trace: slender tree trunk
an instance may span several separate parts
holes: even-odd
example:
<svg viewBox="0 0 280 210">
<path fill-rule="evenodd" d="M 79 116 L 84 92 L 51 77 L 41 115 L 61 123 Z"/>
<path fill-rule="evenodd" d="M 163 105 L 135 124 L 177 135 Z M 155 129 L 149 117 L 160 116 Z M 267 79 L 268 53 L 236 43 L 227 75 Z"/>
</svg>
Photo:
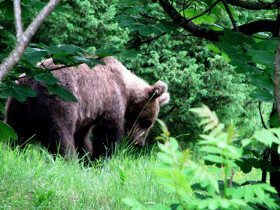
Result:
<svg viewBox="0 0 280 210">
<path fill-rule="evenodd" d="M 279 35 L 279 39 L 275 57 L 274 68 L 274 93 L 275 103 L 278 114 L 278 120 L 280 120 L 280 37 Z M 270 175 L 270 181 L 271 185 L 275 187 L 278 192 L 278 195 L 280 195 L 280 172 L 271 172 Z M 275 146 L 272 148 L 271 155 L 271 162 L 275 169 L 276 168 L 278 171 L 280 164 L 280 157 Z M 279 33 L 280 35 L 280 30 Z"/>
<path fill-rule="evenodd" d="M 23 30 L 23 28 L 21 18 L 21 0 L 14 0 L 14 4 L 13 2 L 14 8 L 15 26 L 16 32 L 17 42 L 19 42 L 22 36 Z"/>
<path fill-rule="evenodd" d="M 61 0 L 50 0 L 47 4 L 36 17 L 22 34 L 21 33 L 22 28 L 19 16 L 20 8 L 20 2 L 16 0 L 17 4 L 15 3 L 14 11 L 16 19 L 17 37 L 20 33 L 20 37 L 18 37 L 18 41 L 14 49 L 6 59 L 0 65 L 0 80 L 1 82 L 8 73 L 17 63 L 20 59 L 24 53 L 27 46 L 33 36 L 36 32 L 40 26 L 50 13 L 54 10 L 56 6 L 60 1 Z"/>
</svg>

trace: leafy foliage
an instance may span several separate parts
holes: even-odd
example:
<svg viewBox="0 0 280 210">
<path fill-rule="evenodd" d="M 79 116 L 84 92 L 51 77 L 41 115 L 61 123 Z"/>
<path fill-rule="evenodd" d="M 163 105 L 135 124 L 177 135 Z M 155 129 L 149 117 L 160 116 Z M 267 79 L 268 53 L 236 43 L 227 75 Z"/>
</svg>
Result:
<svg viewBox="0 0 280 210">
<path fill-rule="evenodd" d="M 229 31 L 231 30 L 225 30 L 225 35 L 222 37 L 220 37 L 220 41 L 217 45 L 230 59 L 231 64 L 236 67 L 237 71 L 246 75 L 248 81 L 255 86 L 255 90 L 250 94 L 251 97 L 258 100 L 262 102 L 274 102 L 273 83 L 273 71 L 274 55 L 276 48 L 277 44 L 277 40 L 274 39 L 262 40 L 246 36 L 240 33 Z"/>
<path fill-rule="evenodd" d="M 169 192 L 176 195 L 177 201 L 171 201 L 171 205 L 165 209 L 181 208 L 186 209 L 254 209 L 262 207 L 276 210 L 278 206 L 272 195 L 278 192 L 268 184 L 255 182 L 248 182 L 241 184 L 234 182 L 234 172 L 240 169 L 236 161 L 242 161 L 242 156 L 246 147 L 254 141 L 263 142 L 264 138 L 268 140 L 270 135 L 266 132 L 257 132 L 252 139 L 239 139 L 233 126 L 230 126 L 226 129 L 224 125 L 220 123 L 215 113 L 210 111 L 209 107 L 203 106 L 200 108 L 195 108 L 190 110 L 202 118 L 200 123 L 203 127 L 204 132 L 201 136 L 201 140 L 199 142 L 200 150 L 203 154 L 203 163 L 197 163 L 191 160 L 191 153 L 188 149 L 180 151 L 178 143 L 176 139 L 171 137 L 165 125 L 161 121 L 163 135 L 157 139 L 163 142 L 158 144 L 160 151 L 158 155 L 159 164 L 154 171 L 159 178 L 159 183 L 165 186 L 165 189 Z M 125 202 L 131 206 L 136 206 L 145 209 L 145 206 L 134 200 L 125 199 Z M 214 175 L 218 173 L 223 174 L 223 180 L 218 180 Z M 270 132 L 280 132 L 278 128 Z M 215 165 L 209 167 L 208 164 Z M 159 208 L 155 205 L 155 209 Z"/>
<path fill-rule="evenodd" d="M 85 62 L 89 60 L 83 60 L 86 56 L 79 55 L 81 48 L 89 55 L 97 55 L 101 57 L 111 55 L 117 56 L 128 68 L 152 84 L 159 80 L 168 82 L 171 95 L 171 103 L 162 110 L 163 116 L 168 124 L 173 135 L 178 135 L 188 131 L 188 135 L 183 135 L 177 140 L 186 141 L 193 140 L 200 132 L 197 119 L 189 112 L 188 108 L 205 104 L 216 110 L 223 121 L 237 124 L 238 127 L 244 127 L 244 135 L 248 135 L 253 129 L 246 120 L 240 119 L 240 117 L 253 121 L 256 126 L 261 125 L 257 115 L 256 104 L 250 101 L 248 95 L 251 91 L 251 87 L 244 83 L 246 78 L 235 73 L 233 69 L 222 56 L 213 54 L 206 46 L 208 43 L 202 40 L 190 37 L 169 19 L 162 11 L 159 5 L 146 0 L 136 1 L 107 1 L 72 0 L 70 1 L 62 1 L 60 6 L 55 10 L 41 27 L 32 40 L 35 45 L 31 45 L 27 50 L 25 58 L 33 65 L 42 60 L 46 55 L 54 57 L 57 62 L 69 65 L 81 62 Z M 12 4 L 5 0 L 8 4 L 0 12 L 1 19 L 0 23 L 3 27 L 0 42 L 1 56 L 8 52 L 15 40 L 13 27 L 7 27 L 13 25 L 13 17 L 4 16 L 6 10 L 12 10 Z M 51 74 L 35 69 L 29 72 L 29 63 L 23 63 L 27 68 L 18 70 L 18 74 L 12 75 L 12 80 L 23 72 L 49 86 L 54 85 L 54 79 Z M 29 3 L 24 3 L 23 8 L 29 12 L 23 17 L 23 23 L 28 23 L 45 3 L 39 0 L 33 0 Z M 213 2 L 211 2 L 198 1 L 196 7 L 199 11 Z M 215 18 L 222 15 L 218 10 L 213 10 L 210 16 Z M 69 53 L 62 52 L 64 47 L 71 48 Z M 150 39 L 154 39 L 145 45 L 140 44 Z M 126 50 L 133 46 L 137 49 Z M 202 17 L 207 19 L 209 14 Z M 31 3 L 36 6 L 31 7 Z M 11 83 L 6 86 L 11 87 Z M 29 96 L 26 92 L 25 97 Z M 224 12 L 223 7 L 219 5 Z"/>
<path fill-rule="evenodd" d="M 52 75 L 51 71 L 55 70 L 57 69 L 48 68 L 48 66 L 44 66 L 44 60 L 50 58 L 51 58 L 55 64 L 59 64 L 59 68 L 78 65 L 82 63 L 86 63 L 89 67 L 93 67 L 97 64 L 104 64 L 103 62 L 97 59 L 88 57 L 87 58 L 86 51 L 79 47 L 72 45 L 54 45 L 48 46 L 41 44 L 31 44 L 15 69 L 15 71 L 11 73 L 4 83 L 2 85 L 2 95 L 7 97 L 11 96 L 18 100 L 18 101 L 23 102 L 29 97 L 36 97 L 36 92 L 26 85 L 16 85 L 11 81 L 15 78 L 22 77 L 33 78 L 37 81 L 45 84 L 48 90 L 52 93 L 59 96 L 66 101 L 76 101 L 77 103 L 77 98 L 65 88 L 59 85 L 59 80 Z M 37 67 L 41 64 L 41 68 Z"/>
<path fill-rule="evenodd" d="M 18 138 L 17 134 L 14 131 L 11 127 L 4 122 L 2 121 L 0 121 L 0 141 L 6 141 L 10 138 L 15 139 L 13 140 L 17 140 Z"/>
</svg>

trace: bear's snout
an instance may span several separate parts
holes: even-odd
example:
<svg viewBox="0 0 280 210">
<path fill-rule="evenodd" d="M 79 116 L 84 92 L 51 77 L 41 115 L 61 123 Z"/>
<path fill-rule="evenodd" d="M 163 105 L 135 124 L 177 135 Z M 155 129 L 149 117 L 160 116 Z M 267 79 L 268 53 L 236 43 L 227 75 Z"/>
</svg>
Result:
<svg viewBox="0 0 280 210">
<path fill-rule="evenodd" d="M 143 147 L 145 145 L 145 141 L 140 141 L 142 142 L 135 142 L 135 145 L 138 146 Z"/>
</svg>

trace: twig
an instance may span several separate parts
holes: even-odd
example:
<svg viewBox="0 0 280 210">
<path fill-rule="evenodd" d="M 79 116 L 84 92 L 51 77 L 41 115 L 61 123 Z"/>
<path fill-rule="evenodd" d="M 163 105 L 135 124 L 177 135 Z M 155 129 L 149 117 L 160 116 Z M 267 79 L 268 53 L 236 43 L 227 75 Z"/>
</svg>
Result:
<svg viewBox="0 0 280 210">
<path fill-rule="evenodd" d="M 218 4 L 221 0 L 217 0 L 217 1 L 205 10 L 201 13 L 189 19 L 187 19 L 187 22 L 191 21 L 201 16 L 202 16 L 208 12 L 212 10 L 212 8 Z"/>
<path fill-rule="evenodd" d="M 51 69 L 47 67 L 42 63 L 44 62 L 39 63 L 42 65 L 43 69 L 48 70 L 51 72 L 57 70 L 65 68 L 71 67 L 82 64 L 83 63 L 78 63 L 70 65 L 65 65 L 57 67 Z M 24 74 L 24 75 L 21 76 L 16 78 L 10 80 L 17 80 L 22 79 L 27 77 L 28 76 Z"/>
<path fill-rule="evenodd" d="M 226 1 L 227 0 L 222 0 L 222 2 L 224 5 L 227 12 L 232 23 L 233 27 L 235 31 L 239 31 L 235 20 L 234 19 L 229 7 Z"/>
<path fill-rule="evenodd" d="M 160 20 L 152 16 L 148 15 L 144 13 L 142 13 L 140 12 L 139 14 L 144 17 L 150 19 L 152 19 L 156 21 L 160 21 Z"/>
<path fill-rule="evenodd" d="M 14 0 L 13 3 L 14 9 L 15 23 L 16 35 L 18 44 L 21 38 L 22 38 L 23 30 L 21 16 L 21 0 Z"/>
<path fill-rule="evenodd" d="M 127 50 L 131 50 L 132 49 L 137 48 L 143 44 L 152 42 L 153 41 L 160 38 L 161 37 L 167 34 L 167 32 L 163 32 L 163 33 L 159 35 L 148 39 L 140 42 L 128 48 L 127 49 Z M 119 51 L 117 52 L 115 53 L 117 53 L 121 52 Z"/>
<path fill-rule="evenodd" d="M 259 112 L 262 124 L 265 129 L 268 129 L 266 125 L 265 124 L 262 114 L 261 109 L 261 102 L 259 102 L 258 105 Z"/>
<path fill-rule="evenodd" d="M 177 109 L 178 108 L 181 106 L 177 104 L 174 104 L 171 109 L 164 113 L 160 115 L 159 114 L 159 118 L 163 118 L 167 116 Z"/>
<path fill-rule="evenodd" d="M 233 178 L 235 174 L 235 172 L 233 168 L 232 170 L 231 175 L 229 180 L 228 187 L 232 187 L 233 186 L 232 181 L 233 183 Z"/>
</svg>

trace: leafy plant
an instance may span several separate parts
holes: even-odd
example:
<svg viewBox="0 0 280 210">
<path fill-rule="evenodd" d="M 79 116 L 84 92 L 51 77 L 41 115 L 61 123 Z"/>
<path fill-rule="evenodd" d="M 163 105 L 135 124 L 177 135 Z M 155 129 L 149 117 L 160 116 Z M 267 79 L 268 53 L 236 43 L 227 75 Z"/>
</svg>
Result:
<svg viewBox="0 0 280 210">
<path fill-rule="evenodd" d="M 48 68 L 48 66 L 44 66 L 43 60 L 50 58 L 52 58 L 54 63 L 61 65 L 57 69 L 58 70 L 63 67 L 76 66 L 82 63 L 86 63 L 89 67 L 93 68 L 96 64 L 103 64 L 105 63 L 97 59 L 88 57 L 86 51 L 79 47 L 72 45 L 52 45 L 48 46 L 41 44 L 36 44 L 32 43 L 27 49 L 26 52 L 15 69 L 15 71 L 11 72 L 8 78 L 6 78 L 4 82 L 1 86 L 2 96 L 6 97 L 11 96 L 18 100 L 18 101 L 23 102 L 29 97 L 36 97 L 36 92 L 27 85 L 15 85 L 14 81 L 21 77 L 33 78 L 37 81 L 45 84 L 48 90 L 53 94 L 57 95 L 66 101 L 76 101 L 77 103 L 77 98 L 73 94 L 63 87 L 59 85 L 59 80 L 52 75 L 51 71 L 56 70 L 56 69 Z M 38 67 L 39 62 L 43 69 Z"/>
<path fill-rule="evenodd" d="M 203 127 L 203 134 L 199 136 L 202 138 L 198 143 L 200 152 L 203 153 L 203 162 L 194 162 L 191 158 L 191 151 L 187 149 L 182 151 L 179 148 L 178 142 L 175 138 L 171 137 L 164 123 L 160 121 L 163 133 L 162 136 L 157 139 L 164 143 L 159 143 L 158 164 L 154 171 L 159 178 L 159 183 L 165 186 L 165 189 L 169 192 L 176 195 L 177 200 L 171 202 L 170 206 L 165 207 L 168 209 L 251 209 L 263 207 L 263 208 L 276 209 L 279 207 L 273 197 L 277 193 L 275 189 L 266 183 L 252 182 L 240 183 L 234 182 L 234 176 L 235 172 L 240 170 L 237 162 L 243 161 L 242 156 L 245 150 L 253 141 L 264 142 L 264 139 L 270 138 L 270 134 L 260 131 L 255 133 L 254 137 L 247 139 L 239 139 L 234 126 L 225 127 L 218 119 L 215 113 L 210 111 L 208 107 L 204 106 L 190 110 L 202 118 L 200 123 Z M 125 203 L 131 206 L 139 208 L 139 204 L 144 210 L 145 206 L 134 200 L 124 199 Z M 217 178 L 216 174 L 220 174 L 221 180 Z M 279 129 L 270 132 L 279 133 Z M 279 142 L 274 139 L 269 142 Z M 158 206 L 153 207 L 158 209 Z"/>
</svg>

